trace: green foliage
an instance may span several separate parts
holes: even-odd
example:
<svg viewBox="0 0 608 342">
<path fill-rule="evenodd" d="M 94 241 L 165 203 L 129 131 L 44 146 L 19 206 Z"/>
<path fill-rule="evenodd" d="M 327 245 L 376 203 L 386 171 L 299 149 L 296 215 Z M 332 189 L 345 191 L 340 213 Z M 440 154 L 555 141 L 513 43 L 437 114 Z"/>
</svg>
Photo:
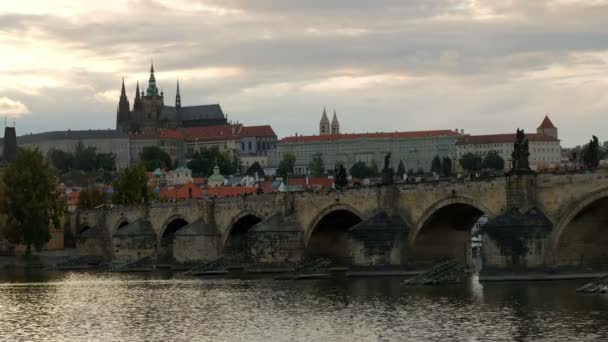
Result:
<svg viewBox="0 0 608 342">
<path fill-rule="evenodd" d="M 501 171 L 499 170 L 504 170 L 505 164 L 505 162 L 503 158 L 495 151 L 490 151 L 484 156 L 483 161 L 483 168 L 487 169 L 496 170 Z"/>
<path fill-rule="evenodd" d="M 50 150 L 47 156 L 53 166 L 63 174 L 73 170 L 91 172 L 102 169 L 105 171 L 115 171 L 116 168 L 115 155 L 111 153 L 97 153 L 95 147 L 86 147 L 80 140 L 76 146 L 75 153 L 70 153 L 55 149 Z"/>
<path fill-rule="evenodd" d="M 342 165 L 344 164 L 339 164 L 336 169 L 335 172 L 335 179 L 334 184 L 337 189 L 341 189 L 345 188 L 348 184 L 347 173 L 346 168 Z"/>
<path fill-rule="evenodd" d="M 600 153 L 601 159 L 608 159 L 608 141 L 605 141 L 602 146 L 601 149 Z"/>
<path fill-rule="evenodd" d="M 114 181 L 113 187 L 114 191 L 112 201 L 116 204 L 130 205 L 133 204 L 139 204 L 147 201 L 149 193 L 147 181 L 146 170 L 141 166 L 133 166 L 124 170 L 122 174 Z"/>
<path fill-rule="evenodd" d="M 235 174 L 239 168 L 238 158 L 235 157 L 231 159 L 229 154 L 220 152 L 218 148 L 214 146 L 214 147 L 208 149 L 204 148 L 194 154 L 192 159 L 187 165 L 192 171 L 193 175 L 199 177 L 207 177 L 213 174 L 213 168 L 217 165 L 220 169 L 221 174 L 226 175 Z"/>
<path fill-rule="evenodd" d="M 72 169 L 74 164 L 74 158 L 73 154 L 59 150 L 53 149 L 48 152 L 48 158 L 53 166 L 57 169 L 62 173 L 65 173 Z"/>
<path fill-rule="evenodd" d="M 461 157 L 459 161 L 462 168 L 468 172 L 473 172 L 478 171 L 482 169 L 483 163 L 482 159 L 479 155 L 471 153 L 466 153 Z"/>
<path fill-rule="evenodd" d="M 0 194 L 0 212 L 6 216 L 6 226 L 3 232 L 6 238 L 12 243 L 26 245 L 26 255 L 30 255 L 32 245 L 39 251 L 50 238 L 49 224 L 56 227 L 60 226 L 60 219 L 65 210 L 65 202 L 60 199 L 60 194 L 58 190 L 58 178 L 48 162 L 38 150 L 18 149 L 16 160 L 5 169 L 2 179 L 2 194 Z"/>
<path fill-rule="evenodd" d="M 425 174 L 423 173 L 425 173 L 423 167 L 422 169 L 421 167 L 417 169 L 416 174 L 421 176 Z"/>
<path fill-rule="evenodd" d="M 356 178 L 363 179 L 369 178 L 371 177 L 371 173 L 370 169 L 366 164 L 365 162 L 361 161 L 359 161 L 354 164 L 350 169 L 350 175 Z"/>
<path fill-rule="evenodd" d="M 377 164 L 375 160 L 372 160 L 370 168 L 370 177 L 378 177 L 380 174 L 380 172 Z"/>
<path fill-rule="evenodd" d="M 116 155 L 115 155 L 111 153 L 98 153 L 96 156 L 96 169 L 99 170 L 111 171 L 115 171 L 116 167 Z"/>
<path fill-rule="evenodd" d="M 599 162 L 601 158 L 601 150 L 597 136 L 594 135 L 588 144 L 585 145 L 582 150 L 582 158 L 585 165 L 590 168 L 596 168 L 599 166 Z"/>
<path fill-rule="evenodd" d="M 432 160 L 430 172 L 438 174 L 441 174 L 442 167 L 441 163 L 441 159 L 437 154 Z"/>
<path fill-rule="evenodd" d="M 404 175 L 406 172 L 405 164 L 404 164 L 403 160 L 401 160 L 398 166 L 397 172 L 398 178 L 402 180 Z"/>
<path fill-rule="evenodd" d="M 452 174 L 452 161 L 450 157 L 446 156 L 442 159 L 441 164 L 441 173 L 443 176 L 450 177 Z"/>
<path fill-rule="evenodd" d="M 80 140 L 77 144 L 74 154 L 74 169 L 86 171 L 92 171 L 96 170 L 97 162 L 97 158 L 96 149 L 93 147 L 86 147 Z"/>
<path fill-rule="evenodd" d="M 263 178 L 265 177 L 264 171 L 260 164 L 256 161 L 247 169 L 246 174 L 249 176 L 255 177 L 255 176 L 257 172 L 258 177 Z"/>
<path fill-rule="evenodd" d="M 309 164 L 309 170 L 312 176 L 317 177 L 323 176 L 325 172 L 325 168 L 324 163 L 322 156 L 322 153 L 315 153 L 312 158 L 311 162 Z"/>
<path fill-rule="evenodd" d="M 79 199 L 78 208 L 86 210 L 94 208 L 105 203 L 105 196 L 102 189 L 93 188 L 89 189 L 83 189 L 79 194 Z"/>
<path fill-rule="evenodd" d="M 280 163 L 277 171 L 277 175 L 282 177 L 286 177 L 292 175 L 294 172 L 294 170 L 296 159 L 295 155 L 288 153 L 283 156 L 283 158 Z"/>
<path fill-rule="evenodd" d="M 169 155 L 164 150 L 157 146 L 145 146 L 140 154 L 140 158 L 147 171 L 153 171 L 157 168 L 166 169 L 171 167 L 171 159 Z"/>
</svg>

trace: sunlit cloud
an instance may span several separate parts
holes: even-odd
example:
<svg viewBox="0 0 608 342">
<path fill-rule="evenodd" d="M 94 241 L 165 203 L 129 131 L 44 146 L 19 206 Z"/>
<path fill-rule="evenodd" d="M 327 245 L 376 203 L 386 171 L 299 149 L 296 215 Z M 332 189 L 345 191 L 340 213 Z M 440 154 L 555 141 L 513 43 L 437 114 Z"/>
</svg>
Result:
<svg viewBox="0 0 608 342">
<path fill-rule="evenodd" d="M 30 112 L 26 105 L 19 101 L 11 99 L 7 97 L 0 97 L 0 115 L 7 116 L 16 117 L 21 116 Z"/>
</svg>

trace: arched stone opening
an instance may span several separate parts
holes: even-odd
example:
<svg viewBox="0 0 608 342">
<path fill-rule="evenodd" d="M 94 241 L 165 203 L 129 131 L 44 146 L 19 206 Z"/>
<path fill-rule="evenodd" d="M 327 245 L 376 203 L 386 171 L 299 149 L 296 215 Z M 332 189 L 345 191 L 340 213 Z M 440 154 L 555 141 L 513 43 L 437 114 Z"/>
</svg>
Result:
<svg viewBox="0 0 608 342">
<path fill-rule="evenodd" d="M 84 225 L 80 227 L 79 226 L 77 233 L 77 237 L 89 230 L 93 228 L 92 227 L 88 225 Z"/>
<path fill-rule="evenodd" d="M 592 269 L 599 269 L 608 268 L 608 196 L 593 201 L 583 206 L 574 214 L 570 220 L 559 228 L 554 254 L 556 265 L 562 267 L 572 266 L 577 268 L 584 267 Z"/>
<path fill-rule="evenodd" d="M 428 266 L 446 259 L 454 259 L 469 264 L 472 262 L 472 231 L 475 225 L 484 214 L 482 210 L 470 204 L 460 203 L 452 203 L 441 207 L 428 216 L 412 233 L 413 235 L 410 239 L 410 245 L 407 255 L 408 260 L 411 264 Z"/>
<path fill-rule="evenodd" d="M 250 254 L 248 242 L 248 233 L 251 228 L 262 221 L 261 217 L 251 214 L 246 214 L 235 221 L 230 228 L 225 240 L 223 253 L 225 258 L 231 263 L 244 263 L 250 260 Z"/>
<path fill-rule="evenodd" d="M 117 231 L 127 226 L 128 224 L 129 226 L 129 222 L 127 220 L 124 220 L 120 221 L 116 227 L 115 231 Z"/>
<path fill-rule="evenodd" d="M 159 242 L 158 255 L 157 261 L 159 264 L 170 263 L 174 262 L 173 246 L 175 237 L 175 233 L 180 229 L 189 224 L 185 219 L 181 218 L 174 218 L 166 225 L 164 229 Z"/>
<path fill-rule="evenodd" d="M 313 228 L 305 250 L 305 257 L 324 257 L 332 259 L 334 262 L 347 265 L 352 261 L 350 236 L 349 229 L 362 221 L 358 215 L 346 209 L 339 209 L 330 212 L 324 215 Z"/>
</svg>

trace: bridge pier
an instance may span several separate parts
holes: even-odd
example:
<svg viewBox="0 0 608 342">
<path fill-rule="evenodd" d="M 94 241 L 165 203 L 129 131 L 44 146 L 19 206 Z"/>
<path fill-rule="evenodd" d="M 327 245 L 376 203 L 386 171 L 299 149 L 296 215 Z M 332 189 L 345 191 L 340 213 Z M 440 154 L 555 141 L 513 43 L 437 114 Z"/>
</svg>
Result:
<svg viewBox="0 0 608 342">
<path fill-rule="evenodd" d="M 393 215 L 389 216 L 385 211 L 380 213 L 356 225 L 350 229 L 350 233 L 352 260 L 354 266 L 372 267 L 393 266 L 403 266 L 406 262 L 406 249 L 408 239 L 409 227 L 399 216 Z"/>
</svg>

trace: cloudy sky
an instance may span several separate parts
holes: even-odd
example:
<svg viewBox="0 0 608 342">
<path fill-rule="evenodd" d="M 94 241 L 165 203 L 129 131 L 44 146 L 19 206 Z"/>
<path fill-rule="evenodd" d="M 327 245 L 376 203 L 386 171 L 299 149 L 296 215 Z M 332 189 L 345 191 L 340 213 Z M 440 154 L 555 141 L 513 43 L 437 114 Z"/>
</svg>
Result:
<svg viewBox="0 0 608 342">
<path fill-rule="evenodd" d="M 147 82 L 150 59 L 154 59 L 157 81 L 170 105 L 174 100 L 176 78 L 180 80 L 183 106 L 219 102 L 232 119 L 248 124 L 272 124 L 279 136 L 315 133 L 323 108 L 336 109 L 344 132 L 444 129 L 460 128 L 471 134 L 509 132 L 521 127 L 534 131 L 547 112 L 558 127 L 565 147 L 585 142 L 592 133 L 608 140 L 608 0 L 198 0 L 124 0 L 83 1 L 63 0 L 0 0 L 0 115 L 17 116 L 18 134 L 61 129 L 114 128 L 121 80 L 124 76 L 131 102 L 136 81 Z"/>
</svg>

